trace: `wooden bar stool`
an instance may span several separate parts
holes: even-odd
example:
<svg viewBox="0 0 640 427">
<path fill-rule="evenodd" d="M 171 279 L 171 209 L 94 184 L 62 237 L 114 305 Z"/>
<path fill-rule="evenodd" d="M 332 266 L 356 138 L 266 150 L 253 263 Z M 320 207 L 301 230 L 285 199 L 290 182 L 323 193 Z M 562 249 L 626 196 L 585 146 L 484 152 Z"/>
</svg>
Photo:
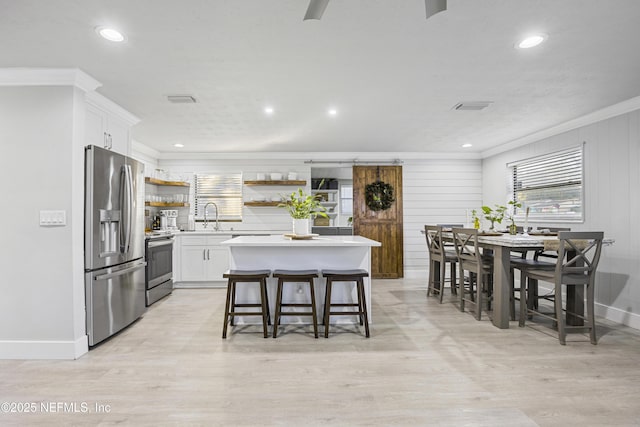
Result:
<svg viewBox="0 0 640 427">
<path fill-rule="evenodd" d="M 282 316 L 311 316 L 313 321 L 313 326 L 315 338 L 318 338 L 318 330 L 314 286 L 314 279 L 318 277 L 318 270 L 275 270 L 272 276 L 278 279 L 275 313 L 273 332 L 273 338 L 276 338 L 279 324 Z M 294 283 L 306 282 L 309 286 L 310 303 L 282 303 L 283 284 L 287 282 Z M 302 312 L 298 311 L 281 311 L 285 307 L 311 308 L 311 311 Z"/>
<path fill-rule="evenodd" d="M 263 325 L 264 338 L 268 338 L 268 330 L 267 326 L 270 322 L 269 304 L 266 286 L 266 280 L 271 274 L 271 270 L 229 270 L 223 274 L 223 277 L 228 279 L 228 283 L 222 339 L 226 338 L 229 319 L 232 326 L 234 325 L 234 318 L 237 316 L 261 316 Z M 237 283 L 258 283 L 260 287 L 260 303 L 244 303 L 238 304 L 235 300 Z M 260 311 L 236 311 L 236 308 L 260 308 Z"/>
<path fill-rule="evenodd" d="M 364 325 L 365 331 L 365 337 L 370 338 L 366 301 L 363 278 L 369 277 L 368 271 L 362 269 L 350 270 L 322 270 L 322 274 L 326 279 L 326 289 L 324 313 L 325 339 L 329 337 L 330 315 L 356 315 L 359 317 L 360 325 Z M 355 282 L 356 284 L 358 299 L 358 303 L 331 303 L 331 297 L 332 287 L 334 282 Z M 357 307 L 357 311 L 330 311 L 334 307 Z"/>
</svg>

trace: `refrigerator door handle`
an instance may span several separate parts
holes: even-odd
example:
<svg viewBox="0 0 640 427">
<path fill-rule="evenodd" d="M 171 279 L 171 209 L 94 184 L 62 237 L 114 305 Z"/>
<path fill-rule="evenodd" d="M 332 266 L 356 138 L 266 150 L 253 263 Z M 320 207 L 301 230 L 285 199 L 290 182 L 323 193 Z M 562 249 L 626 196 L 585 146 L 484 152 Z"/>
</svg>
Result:
<svg viewBox="0 0 640 427">
<path fill-rule="evenodd" d="M 95 276 L 94 280 L 99 281 L 108 279 L 122 275 L 127 274 L 145 267 L 147 263 L 145 262 L 140 263 L 140 264 L 121 270 L 111 273 Z"/>
<path fill-rule="evenodd" d="M 130 249 L 133 217 L 133 185 L 132 174 L 130 165 L 124 165 L 122 169 L 121 179 L 122 185 L 122 202 L 123 218 L 121 230 L 121 253 L 128 253 Z"/>
</svg>

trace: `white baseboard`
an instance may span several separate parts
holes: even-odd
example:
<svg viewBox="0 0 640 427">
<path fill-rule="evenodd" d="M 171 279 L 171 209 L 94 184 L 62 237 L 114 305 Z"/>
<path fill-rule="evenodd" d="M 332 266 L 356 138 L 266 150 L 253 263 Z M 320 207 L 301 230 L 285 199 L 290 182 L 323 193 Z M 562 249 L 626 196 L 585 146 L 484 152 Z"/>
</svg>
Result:
<svg viewBox="0 0 640 427">
<path fill-rule="evenodd" d="M 640 329 L 640 315 L 595 302 L 595 313 L 597 317 L 601 317 L 616 323 L 625 325 L 635 329 Z M 553 288 L 542 286 L 539 287 L 546 292 L 551 292 Z"/>
<path fill-rule="evenodd" d="M 174 282 L 174 289 L 196 289 L 219 288 L 225 288 L 226 290 L 227 285 L 227 281 L 221 281 L 199 282 L 193 282 L 184 281 L 180 282 Z"/>
<path fill-rule="evenodd" d="M 428 270 L 424 268 L 414 268 L 416 269 L 405 268 L 404 271 L 404 278 L 411 279 L 422 279 L 425 281 L 425 285 L 428 278 Z"/>
<path fill-rule="evenodd" d="M 18 341 L 6 340 L 0 341 L 0 359 L 43 359 L 72 360 L 77 359 L 88 352 L 88 337 L 85 335 L 74 341 Z"/>
<path fill-rule="evenodd" d="M 616 308 L 596 303 L 595 306 L 595 310 L 596 316 L 599 316 L 611 321 L 625 325 L 635 329 L 640 329 L 640 315 L 626 311 Z"/>
</svg>

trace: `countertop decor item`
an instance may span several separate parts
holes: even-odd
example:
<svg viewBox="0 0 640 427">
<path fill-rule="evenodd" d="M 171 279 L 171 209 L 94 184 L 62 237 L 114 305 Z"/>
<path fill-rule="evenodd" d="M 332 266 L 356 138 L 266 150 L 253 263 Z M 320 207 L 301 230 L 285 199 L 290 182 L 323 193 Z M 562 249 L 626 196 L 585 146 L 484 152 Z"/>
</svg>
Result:
<svg viewBox="0 0 640 427">
<path fill-rule="evenodd" d="M 286 208 L 293 220 L 293 234 L 298 235 L 305 235 L 309 234 L 309 220 L 313 217 L 319 216 L 329 218 L 325 212 L 325 208 L 321 203 L 319 197 L 315 195 L 306 194 L 302 188 L 298 188 L 298 190 L 293 192 L 288 196 L 282 196 L 283 202 L 277 206 Z"/>
</svg>

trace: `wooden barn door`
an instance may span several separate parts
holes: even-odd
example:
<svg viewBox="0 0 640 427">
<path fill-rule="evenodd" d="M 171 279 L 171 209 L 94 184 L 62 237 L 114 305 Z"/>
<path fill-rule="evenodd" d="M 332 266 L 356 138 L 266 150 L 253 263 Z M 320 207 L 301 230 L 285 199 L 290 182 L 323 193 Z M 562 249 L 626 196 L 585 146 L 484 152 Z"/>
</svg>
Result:
<svg viewBox="0 0 640 427">
<path fill-rule="evenodd" d="M 403 225 L 402 190 L 402 166 L 353 166 L 353 220 L 354 234 L 363 236 L 381 242 L 382 246 L 372 248 L 372 278 L 403 278 Z M 366 185 L 381 181 L 393 186 L 395 201 L 388 209 L 376 211 L 369 208 L 366 202 Z"/>
</svg>

